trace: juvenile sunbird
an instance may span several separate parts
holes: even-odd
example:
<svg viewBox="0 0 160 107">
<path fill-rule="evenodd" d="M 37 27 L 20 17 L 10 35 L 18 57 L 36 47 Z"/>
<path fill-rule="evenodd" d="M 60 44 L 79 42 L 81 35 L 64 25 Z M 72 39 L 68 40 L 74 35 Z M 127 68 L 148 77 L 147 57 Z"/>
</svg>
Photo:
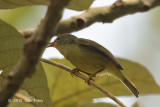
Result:
<svg viewBox="0 0 160 107">
<path fill-rule="evenodd" d="M 89 75 L 88 83 L 90 79 L 97 74 L 98 75 L 103 74 L 107 74 L 118 79 L 124 84 L 125 84 L 132 93 L 137 97 L 138 97 L 139 93 L 138 91 L 133 84 L 122 72 L 123 68 L 122 67 L 115 57 L 113 56 L 111 52 L 99 44 L 91 40 L 81 38 L 77 38 L 77 37 L 70 34 L 65 34 L 58 36 L 54 41 L 47 46 L 50 47 L 54 47 L 69 61 L 76 67 L 76 69 L 81 71 Z"/>
</svg>

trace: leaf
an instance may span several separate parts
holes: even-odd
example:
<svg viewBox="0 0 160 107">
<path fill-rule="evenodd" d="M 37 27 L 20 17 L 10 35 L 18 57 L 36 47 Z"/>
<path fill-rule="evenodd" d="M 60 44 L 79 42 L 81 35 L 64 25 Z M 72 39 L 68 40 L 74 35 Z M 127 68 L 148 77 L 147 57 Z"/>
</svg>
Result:
<svg viewBox="0 0 160 107">
<path fill-rule="evenodd" d="M 47 83 L 47 81 L 44 70 L 41 64 L 41 62 L 38 66 L 38 68 L 34 75 L 32 77 L 27 80 L 26 80 L 24 84 L 22 84 L 21 89 L 26 91 L 31 97 L 34 97 L 31 100 L 36 103 L 37 106 L 40 107 L 44 107 L 51 106 L 52 104 L 52 102 L 50 98 L 50 95 Z M 41 99 L 42 101 L 42 102 L 40 101 Z"/>
<path fill-rule="evenodd" d="M 13 27 L 6 23 L 1 20 L 0 21 L 0 44 L 1 42 L 0 49 L 0 70 L 2 70 L 3 71 L 1 75 L 0 76 L 0 87 L 2 87 L 6 82 L 6 77 L 10 71 L 16 63 L 20 57 L 22 53 L 22 48 L 24 43 L 24 39 L 22 35 Z M 47 84 L 47 80 L 43 69 L 41 64 L 39 64 L 37 68 L 37 72 L 30 78 L 26 79 L 25 81 L 20 88 L 20 89 L 25 91 L 30 97 L 31 95 L 32 100 L 36 99 L 43 100 L 43 103 L 38 103 L 40 102 L 35 101 L 35 105 L 36 105 L 39 107 L 50 106 L 52 105 L 52 101 L 50 100 L 49 91 Z"/>
<path fill-rule="evenodd" d="M 67 8 L 70 9 L 80 11 L 88 9 L 90 7 L 94 0 L 70 0 L 72 1 L 68 4 Z"/>
<path fill-rule="evenodd" d="M 34 27 L 38 24 L 36 23 L 39 23 L 44 15 L 45 11 L 46 11 L 46 7 L 42 6 L 24 6 L 24 7 L 13 9 L 1 10 L 0 12 L 0 16 L 2 20 L 7 22 L 8 23 L 12 25 L 18 29 L 24 29 L 30 27 Z"/>
<path fill-rule="evenodd" d="M 18 93 L 19 94 L 18 97 L 16 92 L 15 96 L 11 99 L 8 99 L 9 103 L 10 102 L 8 106 L 9 107 L 35 107 L 35 104 L 32 102 L 26 102 L 30 100 L 28 99 L 32 99 L 31 98 L 26 91 L 22 90 L 19 90 Z"/>
<path fill-rule="evenodd" d="M 11 102 L 8 107 L 35 107 L 33 104 L 24 102 L 15 102 Z M 14 101 L 18 101 L 17 98 L 13 98 L 16 100 Z M 21 100 L 20 99 L 20 101 L 21 101 Z"/>
<path fill-rule="evenodd" d="M 48 0 L 17 0 L 11 1 L 13 0 L 8 1 L 4 0 L 0 0 L 0 9 L 9 9 L 16 8 L 24 6 L 39 5 L 46 5 Z M 95 0 L 71 0 L 67 7 L 66 8 L 74 10 L 80 11 L 88 9 L 93 2 Z"/>
<path fill-rule="evenodd" d="M 48 0 L 12 0 L 8 1 L 4 0 L 0 0 L 0 9 L 9 9 L 16 8 L 24 6 L 38 5 L 46 5 L 46 4 Z"/>
<path fill-rule="evenodd" d="M 20 99 L 16 97 L 15 97 L 11 100 L 9 101 L 11 101 L 8 106 L 9 107 L 35 107 L 34 103 L 30 102 L 26 102 L 21 99 Z"/>
<path fill-rule="evenodd" d="M 89 86 L 82 80 L 76 77 L 74 79 L 68 72 L 49 64 L 43 63 L 43 66 L 47 76 L 49 88 L 50 88 L 52 100 L 54 101 L 54 105 L 59 106 L 61 106 L 72 105 L 73 103 L 78 104 L 85 101 L 89 101 L 93 99 L 94 98 L 106 97 L 103 93 L 93 87 Z M 153 94 L 160 93 L 160 88 L 155 82 L 152 76 L 147 69 L 146 69 L 141 65 L 137 63 L 127 60 L 123 59 L 119 59 L 119 60 L 122 65 L 123 66 L 125 75 L 135 84 L 137 88 L 140 92 L 140 95 L 145 94 Z M 101 76 L 101 77 L 94 78 L 97 83 L 102 85 L 105 89 L 109 91 L 115 95 L 120 96 L 132 95 L 124 85 L 118 80 L 114 78 L 105 76 Z M 69 67 L 74 68 L 74 66 L 64 59 L 52 59 L 53 61 L 61 63 Z"/>
<path fill-rule="evenodd" d="M 67 105 L 71 107 L 72 106 L 77 104 L 77 102 L 85 101 L 89 100 L 95 96 L 93 95 L 89 95 L 92 97 L 87 97 L 86 96 L 84 92 L 87 91 L 88 93 L 88 85 L 84 83 L 85 82 L 78 78 L 72 78 L 71 74 L 61 69 L 51 65 L 44 63 L 42 63 L 43 66 L 46 73 L 46 74 L 51 95 L 50 95 L 52 98 L 53 103 L 54 101 L 54 106 L 59 107 L 63 107 L 63 106 L 67 107 Z M 59 62 L 68 66 L 72 68 L 74 67 L 67 61 L 63 59 L 54 59 L 54 61 Z M 85 96 L 86 98 L 84 99 L 83 99 Z M 82 92 L 83 90 L 83 94 Z"/>
<path fill-rule="evenodd" d="M 6 76 L 6 74 L 15 64 L 20 57 L 22 53 L 22 51 L 24 40 L 23 36 L 14 28 L 8 24 L 4 22 L 1 19 L 0 22 L 0 44 L 1 42 L 0 49 L 0 70 L 6 71 L 2 73 L 5 74 Z"/>
<path fill-rule="evenodd" d="M 154 79 L 148 70 L 143 66 L 135 62 L 129 60 L 121 59 L 120 58 L 118 59 L 120 63 L 124 69 L 124 71 L 122 71 L 135 85 L 138 90 L 139 90 L 140 94 L 140 95 L 147 94 L 155 94 L 160 93 L 160 87 L 156 83 Z M 104 79 L 106 78 L 107 83 L 101 82 L 101 84 L 105 84 L 103 86 L 108 90 L 109 90 L 115 95 L 131 95 L 131 94 L 128 90 L 121 82 L 116 79 L 109 77 L 110 78 L 103 77 Z M 108 87 L 109 83 L 111 87 Z"/>
</svg>

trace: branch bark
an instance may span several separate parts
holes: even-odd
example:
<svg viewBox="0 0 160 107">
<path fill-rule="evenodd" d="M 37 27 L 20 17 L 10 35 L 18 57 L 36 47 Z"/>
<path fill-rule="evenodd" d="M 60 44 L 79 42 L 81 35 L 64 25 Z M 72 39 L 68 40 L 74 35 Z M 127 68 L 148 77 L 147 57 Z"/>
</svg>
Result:
<svg viewBox="0 0 160 107">
<path fill-rule="evenodd" d="M 57 24 L 59 21 L 61 17 L 64 6 L 65 6 L 68 4 L 69 0 L 50 0 L 48 4 L 48 9 L 46 15 L 44 19 L 37 28 L 33 34 L 29 39 L 27 39 L 24 45 L 24 51 L 22 56 L 14 68 L 10 73 L 8 76 L 8 80 L 6 84 L 4 85 L 0 91 L 0 107 L 6 107 L 8 103 L 8 99 L 12 98 L 19 88 L 25 79 L 25 78 L 29 77 L 35 72 L 36 66 L 43 51 L 46 44 L 48 44 L 48 43 L 52 36 L 52 34 L 56 32 Z"/>
<path fill-rule="evenodd" d="M 87 10 L 83 13 L 79 15 L 75 16 L 65 20 L 61 20 L 58 24 L 58 28 L 56 34 L 59 35 L 65 33 L 71 33 L 71 32 L 80 30 L 85 28 L 91 25 L 96 22 L 109 23 L 113 22 L 114 20 L 118 18 L 126 15 L 135 13 L 140 12 L 144 12 L 149 10 L 155 7 L 160 5 L 160 0 L 134 0 L 120 1 L 120 0 L 109 6 L 93 8 L 91 8 Z M 32 35 L 35 31 L 36 28 L 32 28 L 28 29 L 22 30 L 20 32 L 26 37 L 28 37 Z M 51 33 L 54 34 L 54 32 Z"/>
<path fill-rule="evenodd" d="M 102 92 L 107 96 L 110 98 L 122 107 L 128 107 L 124 104 L 118 99 L 116 97 L 106 90 L 101 86 L 97 84 L 92 80 L 90 80 L 90 84 Z M 42 58 L 41 57 L 40 61 L 50 64 L 65 70 L 71 73 L 72 71 L 72 69 L 66 66 L 56 62 Z M 84 75 L 78 72 L 75 72 L 74 75 L 86 81 L 89 79 Z"/>
</svg>

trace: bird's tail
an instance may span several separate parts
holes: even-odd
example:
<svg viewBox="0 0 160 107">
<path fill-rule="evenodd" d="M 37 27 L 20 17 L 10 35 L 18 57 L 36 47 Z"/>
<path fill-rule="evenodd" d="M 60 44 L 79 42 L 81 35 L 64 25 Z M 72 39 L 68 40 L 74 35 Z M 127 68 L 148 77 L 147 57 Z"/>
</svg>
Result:
<svg viewBox="0 0 160 107">
<path fill-rule="evenodd" d="M 124 78 L 121 80 L 127 87 L 137 98 L 139 94 L 139 93 L 135 86 L 134 86 L 132 82 L 123 75 Z"/>
</svg>

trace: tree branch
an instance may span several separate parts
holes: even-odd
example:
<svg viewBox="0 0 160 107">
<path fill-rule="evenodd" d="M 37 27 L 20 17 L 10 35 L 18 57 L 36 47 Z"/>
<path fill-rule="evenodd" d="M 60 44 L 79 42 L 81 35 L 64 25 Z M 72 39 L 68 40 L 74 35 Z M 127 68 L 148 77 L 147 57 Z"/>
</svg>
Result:
<svg viewBox="0 0 160 107">
<path fill-rule="evenodd" d="M 122 103 L 122 102 L 109 92 L 106 90 L 101 86 L 97 84 L 92 80 L 90 80 L 90 84 L 102 92 L 107 96 L 110 98 L 122 107 L 128 107 L 126 105 Z M 66 66 L 56 62 L 42 58 L 41 57 L 40 61 L 50 64 L 65 70 L 71 73 L 72 71 L 72 69 Z M 88 80 L 88 78 L 82 74 L 78 72 L 75 72 L 74 75 L 86 81 Z"/>
<path fill-rule="evenodd" d="M 135 13 L 140 12 L 144 12 L 149 10 L 155 7 L 160 5 L 160 0 L 128 0 L 126 1 L 118 1 L 113 4 L 109 6 L 93 8 L 91 8 L 87 10 L 83 13 L 79 15 L 75 16 L 65 20 L 61 20 L 58 24 L 58 28 L 56 33 L 57 35 L 65 33 L 71 33 L 71 32 L 80 30 L 85 28 L 91 25 L 96 22 L 110 23 L 114 21 L 114 20 L 118 18 L 126 15 Z M 26 37 L 28 37 L 32 35 L 35 31 L 35 28 L 31 28 L 29 29 L 21 30 L 20 32 Z M 51 33 L 54 34 L 54 32 Z"/>
<path fill-rule="evenodd" d="M 46 44 L 48 44 L 48 43 L 51 38 L 53 33 L 55 33 L 58 21 L 60 20 L 62 12 L 64 7 L 70 1 L 68 0 L 50 0 L 48 3 L 48 9 L 46 15 L 44 19 L 37 28 L 33 34 L 29 39 L 27 39 L 24 45 L 24 51 L 22 56 L 12 71 L 9 73 L 7 82 L 6 83 L 2 88 L 0 91 L 0 107 L 6 107 L 8 103 L 8 99 L 12 98 L 13 96 L 25 79 L 26 78 L 32 75 L 35 71 L 36 66 L 43 51 Z"/>
</svg>

